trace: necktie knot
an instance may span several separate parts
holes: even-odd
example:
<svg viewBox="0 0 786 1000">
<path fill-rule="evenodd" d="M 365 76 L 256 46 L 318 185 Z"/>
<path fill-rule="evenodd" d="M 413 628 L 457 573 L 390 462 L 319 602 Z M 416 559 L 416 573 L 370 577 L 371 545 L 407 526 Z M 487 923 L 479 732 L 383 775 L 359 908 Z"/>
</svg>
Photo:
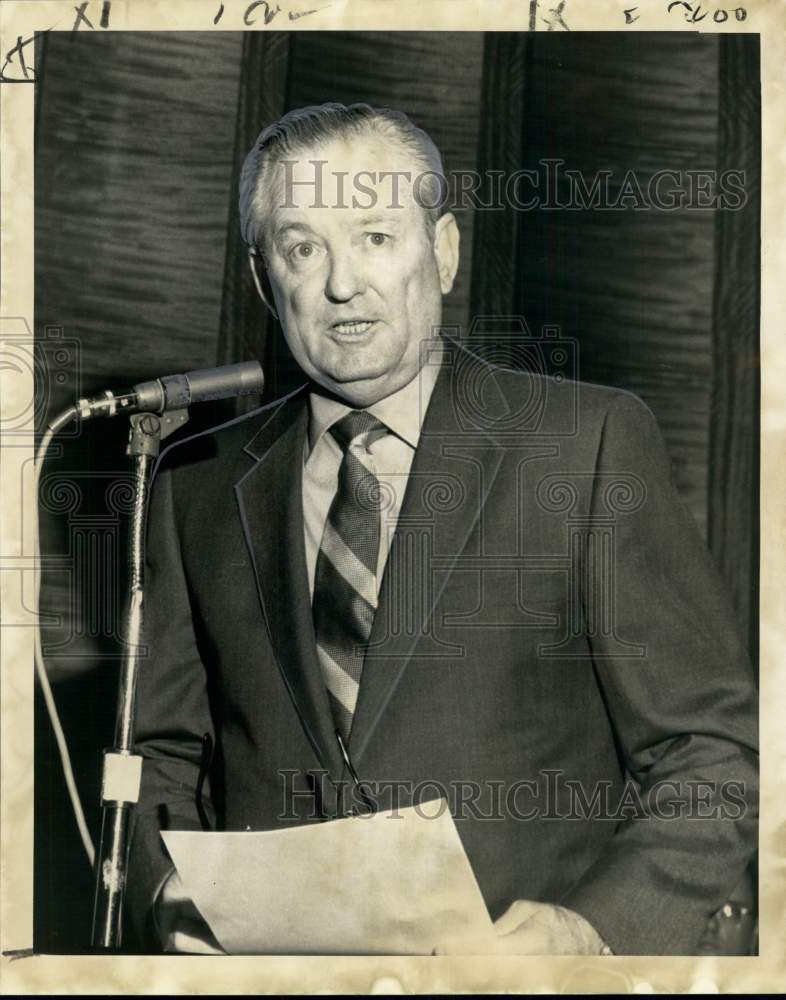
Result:
<svg viewBox="0 0 786 1000">
<path fill-rule="evenodd" d="M 330 428 L 330 432 L 345 453 L 353 443 L 359 443 L 366 447 L 373 441 L 385 435 L 388 431 L 386 425 L 372 414 L 365 410 L 352 410 Z"/>
</svg>

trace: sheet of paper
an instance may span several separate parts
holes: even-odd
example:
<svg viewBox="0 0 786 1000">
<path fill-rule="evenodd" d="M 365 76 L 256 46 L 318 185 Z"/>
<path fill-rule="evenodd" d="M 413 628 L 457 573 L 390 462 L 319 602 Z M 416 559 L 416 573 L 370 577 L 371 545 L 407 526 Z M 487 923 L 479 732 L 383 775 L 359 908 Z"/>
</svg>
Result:
<svg viewBox="0 0 786 1000">
<path fill-rule="evenodd" d="M 492 923 L 454 823 L 444 801 L 421 806 L 276 831 L 215 833 L 166 831 L 161 834 L 186 889 L 224 949 L 231 954 L 431 954 L 435 946 L 443 953 L 491 953 Z"/>
</svg>

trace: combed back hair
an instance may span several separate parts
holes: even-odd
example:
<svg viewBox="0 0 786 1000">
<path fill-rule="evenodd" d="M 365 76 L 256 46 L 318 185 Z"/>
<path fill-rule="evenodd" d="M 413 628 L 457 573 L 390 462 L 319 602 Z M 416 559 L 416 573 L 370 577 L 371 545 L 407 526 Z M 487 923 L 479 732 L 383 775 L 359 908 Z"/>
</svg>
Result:
<svg viewBox="0 0 786 1000">
<path fill-rule="evenodd" d="M 421 181 L 413 187 L 414 196 L 425 212 L 427 229 L 431 237 L 445 201 L 446 184 L 441 154 L 428 134 L 416 125 L 402 112 L 384 108 L 374 108 L 364 102 L 348 105 L 332 102 L 292 110 L 262 130 L 242 165 L 239 187 L 239 207 L 242 238 L 247 245 L 263 249 L 265 220 L 270 208 L 269 191 L 272 169 L 278 162 L 336 139 L 376 135 L 390 140 L 412 155 L 422 174 Z"/>
</svg>

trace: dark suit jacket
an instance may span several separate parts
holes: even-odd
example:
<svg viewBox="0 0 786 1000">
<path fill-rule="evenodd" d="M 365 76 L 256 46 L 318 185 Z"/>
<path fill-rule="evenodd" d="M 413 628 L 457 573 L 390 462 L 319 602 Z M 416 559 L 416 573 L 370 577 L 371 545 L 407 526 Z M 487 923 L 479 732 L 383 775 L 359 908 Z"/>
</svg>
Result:
<svg viewBox="0 0 786 1000">
<path fill-rule="evenodd" d="M 709 916 L 738 880 L 755 846 L 757 769 L 755 696 L 751 668 L 734 632 L 719 580 L 690 518 L 671 485 L 669 463 L 653 415 L 635 396 L 616 390 L 495 369 L 453 344 L 432 395 L 383 581 L 350 742 L 350 754 L 361 779 L 372 784 L 381 808 L 445 794 L 493 919 L 517 898 L 560 903 L 584 915 L 617 953 L 693 953 Z M 127 906 L 139 927 L 170 864 L 158 837 L 159 828 L 199 828 L 195 794 L 203 733 L 217 741 L 205 802 L 220 829 L 274 829 L 336 815 L 339 806 L 332 782 L 345 778 L 315 647 L 304 553 L 301 480 L 308 411 L 306 387 L 285 399 L 169 449 L 159 467 L 151 506 L 145 605 L 149 651 L 138 687 L 138 749 L 146 759 L 132 845 Z"/>
</svg>

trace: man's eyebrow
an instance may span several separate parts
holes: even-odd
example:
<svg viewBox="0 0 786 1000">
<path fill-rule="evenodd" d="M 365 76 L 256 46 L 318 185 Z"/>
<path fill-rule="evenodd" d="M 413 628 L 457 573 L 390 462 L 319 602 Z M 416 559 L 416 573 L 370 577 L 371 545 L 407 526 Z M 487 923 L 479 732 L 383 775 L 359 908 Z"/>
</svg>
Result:
<svg viewBox="0 0 786 1000">
<path fill-rule="evenodd" d="M 377 225 L 394 226 L 398 226 L 400 221 L 399 216 L 387 215 L 378 215 L 366 216 L 360 219 L 357 224 L 359 226 L 372 226 Z"/>
<path fill-rule="evenodd" d="M 291 231 L 307 233 L 313 234 L 313 230 L 308 224 L 299 222 L 288 222 L 282 224 L 274 230 L 273 235 L 274 239 L 279 239 Z"/>
<path fill-rule="evenodd" d="M 370 227 L 382 225 L 388 227 L 399 228 L 401 220 L 398 215 L 385 214 L 377 214 L 363 217 L 356 222 L 356 227 Z M 290 232 L 314 235 L 314 229 L 305 222 L 292 221 L 283 223 L 275 228 L 272 235 L 274 240 L 280 240 Z"/>
</svg>

